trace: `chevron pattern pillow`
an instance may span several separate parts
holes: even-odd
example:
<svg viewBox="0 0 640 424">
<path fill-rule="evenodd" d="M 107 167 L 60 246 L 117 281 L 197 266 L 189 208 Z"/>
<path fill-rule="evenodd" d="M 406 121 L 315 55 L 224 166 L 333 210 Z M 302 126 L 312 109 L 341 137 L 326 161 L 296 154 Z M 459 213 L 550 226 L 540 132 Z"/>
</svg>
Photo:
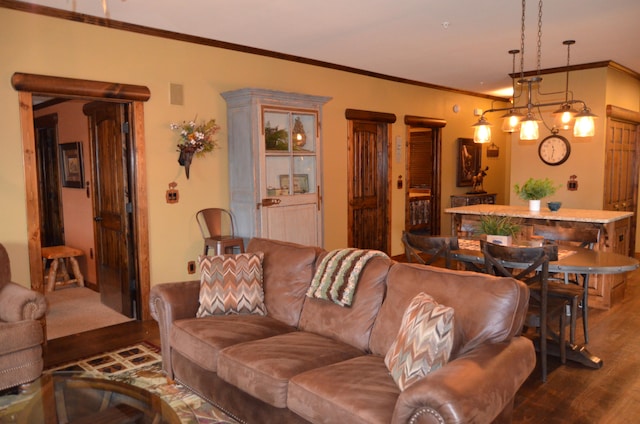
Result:
<svg viewBox="0 0 640 424">
<path fill-rule="evenodd" d="M 397 385 L 403 390 L 424 376 L 446 364 L 449 360 L 454 338 L 454 312 L 453 308 L 437 304 L 432 297 L 424 293 L 420 293 L 412 301 L 404 313 L 399 333 L 385 356 L 385 363 Z"/>
<path fill-rule="evenodd" d="M 233 255 L 208 256 L 202 255 L 198 257 L 201 274 L 201 283 L 199 297 L 200 304 L 196 316 L 201 317 L 213 315 L 244 314 L 251 314 L 266 315 L 266 309 L 264 304 L 263 275 L 262 265 L 264 252 L 256 252 Z"/>
</svg>

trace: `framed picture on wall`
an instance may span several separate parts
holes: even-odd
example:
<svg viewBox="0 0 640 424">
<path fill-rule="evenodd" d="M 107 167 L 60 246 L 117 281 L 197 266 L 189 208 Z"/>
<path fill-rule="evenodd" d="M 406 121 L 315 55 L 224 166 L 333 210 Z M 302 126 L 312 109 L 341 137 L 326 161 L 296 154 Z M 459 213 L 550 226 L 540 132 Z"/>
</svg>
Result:
<svg viewBox="0 0 640 424">
<path fill-rule="evenodd" d="M 293 194 L 299 194 L 308 193 L 309 189 L 308 174 L 295 174 L 293 177 Z M 289 190 L 289 175 L 284 174 L 279 176 L 281 189 Z"/>
<path fill-rule="evenodd" d="M 59 145 L 59 149 L 60 165 L 62 177 L 62 186 L 72 188 L 84 188 L 84 180 L 82 154 L 82 146 L 81 142 L 72 142 Z"/>
<path fill-rule="evenodd" d="M 472 177 L 479 172 L 481 166 L 482 144 L 474 143 L 472 139 L 462 138 L 458 138 L 457 171 L 456 185 L 459 187 L 472 186 L 473 184 Z"/>
</svg>

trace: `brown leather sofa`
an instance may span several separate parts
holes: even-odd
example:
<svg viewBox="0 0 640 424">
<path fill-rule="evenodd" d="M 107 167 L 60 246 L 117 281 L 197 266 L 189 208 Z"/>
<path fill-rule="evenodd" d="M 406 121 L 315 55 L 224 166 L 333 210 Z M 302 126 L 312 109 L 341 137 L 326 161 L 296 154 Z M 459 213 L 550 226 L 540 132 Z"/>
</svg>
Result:
<svg viewBox="0 0 640 424">
<path fill-rule="evenodd" d="M 247 315 L 229 315 L 195 318 L 199 303 L 199 281 L 158 284 L 151 291 L 151 310 L 160 327 L 163 367 L 168 376 L 184 384 L 237 418 L 248 423 L 473 423 L 510 422 L 515 393 L 532 371 L 536 361 L 533 343 L 520 335 L 529 295 L 527 287 L 515 279 L 394 262 L 387 257 L 375 257 L 362 270 L 352 306 L 346 309 L 331 302 L 305 297 L 315 268 L 325 252 L 318 248 L 257 238 L 250 241 L 247 251 L 264 252 L 263 279 L 267 316 Z M 455 309 L 454 342 L 450 361 L 400 392 L 385 365 L 384 357 L 398 332 L 404 312 L 414 296 L 425 291 L 439 303 Z"/>
<path fill-rule="evenodd" d="M 26 288 L 16 283 L 11 281 L 10 261 L 5 247 L 0 243 L 0 390 L 2 390 L 33 381 L 41 375 L 43 369 L 42 346 L 44 335 L 42 324 L 39 320 L 45 315 L 47 307 L 45 298 L 42 294 Z"/>
</svg>

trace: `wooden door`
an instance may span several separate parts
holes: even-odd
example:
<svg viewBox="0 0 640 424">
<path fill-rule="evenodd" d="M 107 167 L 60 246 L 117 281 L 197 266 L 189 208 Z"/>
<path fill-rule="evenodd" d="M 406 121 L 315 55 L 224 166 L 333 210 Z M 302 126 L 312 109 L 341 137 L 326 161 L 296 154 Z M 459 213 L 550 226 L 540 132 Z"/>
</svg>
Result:
<svg viewBox="0 0 640 424">
<path fill-rule="evenodd" d="M 389 143 L 388 124 L 383 122 L 352 120 L 350 126 L 348 148 L 348 205 L 349 247 L 376 249 L 390 254 L 390 198 L 389 194 L 390 178 Z"/>
<path fill-rule="evenodd" d="M 603 209 L 608 210 L 629 211 L 636 212 L 631 219 L 630 228 L 627 235 L 627 240 L 620 240 L 623 234 L 611 235 L 617 238 L 611 243 L 625 250 L 618 253 L 635 255 L 635 247 L 637 212 L 638 173 L 639 162 L 638 157 L 638 127 L 640 123 L 640 113 L 626 110 L 608 105 L 607 110 L 607 131 L 606 138 L 604 192 Z"/>
<path fill-rule="evenodd" d="M 129 154 L 129 138 L 126 129 L 128 120 L 125 104 L 94 102 L 85 105 L 84 112 L 89 118 L 89 123 L 93 161 L 93 189 L 96 250 L 97 280 L 102 303 L 129 317 L 135 317 L 134 304 L 136 286 L 134 252 L 131 223 L 132 205 L 129 186 L 129 169 L 127 161 Z"/>
<path fill-rule="evenodd" d="M 57 123 L 58 119 L 57 114 L 50 114 L 34 119 L 37 169 L 38 169 L 38 189 L 41 247 L 60 245 L 65 244 L 63 217 L 61 200 L 58 153 Z"/>
</svg>

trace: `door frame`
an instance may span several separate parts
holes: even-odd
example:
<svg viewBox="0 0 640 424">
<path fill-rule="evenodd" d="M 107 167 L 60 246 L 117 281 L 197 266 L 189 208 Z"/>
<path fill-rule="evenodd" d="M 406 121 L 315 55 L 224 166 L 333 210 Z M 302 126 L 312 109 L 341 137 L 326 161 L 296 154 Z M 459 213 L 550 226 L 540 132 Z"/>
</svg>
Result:
<svg viewBox="0 0 640 424">
<path fill-rule="evenodd" d="M 35 138 L 33 122 L 33 94 L 58 97 L 80 98 L 89 100 L 118 102 L 130 104 L 132 117 L 132 129 L 134 141 L 134 150 L 131 158 L 134 183 L 134 193 L 133 220 L 137 229 L 135 242 L 137 246 L 138 276 L 140 295 L 140 319 L 145 320 L 151 319 L 149 304 L 150 281 L 148 207 L 146 174 L 144 120 L 144 102 L 151 98 L 148 87 L 142 86 L 21 73 L 14 73 L 11 79 L 12 86 L 18 92 L 24 163 L 27 219 L 27 234 L 31 283 L 32 290 L 44 292 L 39 215 L 38 177 L 35 150 Z"/>
<path fill-rule="evenodd" d="M 406 229 L 406 224 L 409 213 L 409 194 L 411 179 L 409 167 L 410 147 L 410 133 L 412 129 L 432 129 L 432 182 L 430 208 L 430 227 L 431 235 L 441 235 L 441 199 L 442 191 L 441 187 L 442 175 L 442 130 L 447 124 L 446 120 L 442 119 L 409 115 L 405 115 L 404 120 L 406 127 L 406 134 L 405 147 L 406 145 L 405 160 L 406 185 L 405 192 L 405 231 Z"/>
</svg>

